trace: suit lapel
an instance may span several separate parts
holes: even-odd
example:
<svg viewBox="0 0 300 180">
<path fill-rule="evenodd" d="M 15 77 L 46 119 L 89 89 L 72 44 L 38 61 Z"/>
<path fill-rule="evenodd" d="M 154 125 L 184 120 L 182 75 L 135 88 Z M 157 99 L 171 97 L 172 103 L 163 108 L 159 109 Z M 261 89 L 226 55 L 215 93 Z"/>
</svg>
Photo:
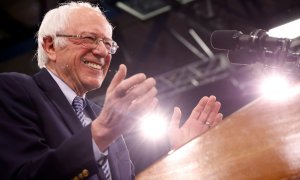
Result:
<svg viewBox="0 0 300 180">
<path fill-rule="evenodd" d="M 34 75 L 33 77 L 37 84 L 45 94 L 54 106 L 59 113 L 66 125 L 73 134 L 79 129 L 83 127 L 82 126 L 70 104 L 57 84 L 46 69 L 44 67 L 40 72 Z M 131 164 L 131 160 L 130 162 L 128 151 L 123 138 L 121 137 L 113 143 L 109 148 L 109 160 L 112 175 L 113 179 L 131 179 L 131 171 L 132 173 Z M 91 101 L 87 100 L 88 104 L 86 109 L 92 119 L 96 118 L 100 112 L 100 108 Z M 100 177 L 104 174 L 100 175 L 99 173 Z"/>
<path fill-rule="evenodd" d="M 96 104 L 91 101 L 87 99 L 86 100 L 87 104 L 86 108 L 85 108 L 88 114 L 93 121 L 100 113 L 101 109 Z"/>
<path fill-rule="evenodd" d="M 59 113 L 66 125 L 73 134 L 74 134 L 76 130 L 82 128 L 80 121 L 77 121 L 78 118 L 74 112 L 74 111 L 66 98 L 61 90 L 57 84 L 46 69 L 44 67 L 40 72 L 34 75 L 33 77 L 37 84 L 45 94 L 52 103 L 56 109 Z"/>
<path fill-rule="evenodd" d="M 113 144 L 110 145 L 109 150 L 109 161 L 112 171 L 112 178 L 115 179 L 131 180 L 132 178 L 133 172 L 131 160 L 130 160 L 128 151 L 124 140 L 122 136 L 120 138 L 116 140 Z"/>
</svg>

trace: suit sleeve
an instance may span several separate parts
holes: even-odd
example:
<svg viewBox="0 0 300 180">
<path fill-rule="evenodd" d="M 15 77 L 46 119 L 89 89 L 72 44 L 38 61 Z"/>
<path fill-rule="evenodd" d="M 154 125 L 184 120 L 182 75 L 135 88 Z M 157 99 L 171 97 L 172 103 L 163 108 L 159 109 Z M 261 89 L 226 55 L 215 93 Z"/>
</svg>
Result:
<svg viewBox="0 0 300 180">
<path fill-rule="evenodd" d="M 0 173 L 0 179 L 4 180 L 9 179 L 37 179 L 41 180 L 54 179 L 70 179 L 76 176 L 81 175 L 88 176 L 96 174 L 97 168 L 93 154 L 92 141 L 90 126 L 83 128 L 71 136 L 55 147 L 48 146 L 47 138 L 43 128 L 46 128 L 40 115 L 37 111 L 37 106 L 33 101 L 33 95 L 39 96 L 37 92 L 29 92 L 26 87 L 30 86 L 34 86 L 29 77 L 25 76 L 16 78 L 15 76 L 7 75 L 0 75 L 0 146 L 0 160 L 1 164 Z M 55 122 L 57 119 L 53 119 Z M 55 134 L 55 128 L 53 133 Z"/>
</svg>

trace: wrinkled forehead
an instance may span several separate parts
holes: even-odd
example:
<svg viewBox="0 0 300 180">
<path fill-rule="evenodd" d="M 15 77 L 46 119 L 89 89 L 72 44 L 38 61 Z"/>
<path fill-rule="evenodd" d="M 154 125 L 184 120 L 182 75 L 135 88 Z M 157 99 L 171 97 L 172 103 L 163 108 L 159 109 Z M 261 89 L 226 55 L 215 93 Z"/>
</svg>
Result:
<svg viewBox="0 0 300 180">
<path fill-rule="evenodd" d="M 71 12 L 69 19 L 69 22 L 66 28 L 71 31 L 79 33 L 82 32 L 91 32 L 99 34 L 103 36 L 111 37 L 112 35 L 112 27 L 111 25 L 101 11 L 96 11 L 96 10 L 84 7 L 81 7 Z"/>
</svg>

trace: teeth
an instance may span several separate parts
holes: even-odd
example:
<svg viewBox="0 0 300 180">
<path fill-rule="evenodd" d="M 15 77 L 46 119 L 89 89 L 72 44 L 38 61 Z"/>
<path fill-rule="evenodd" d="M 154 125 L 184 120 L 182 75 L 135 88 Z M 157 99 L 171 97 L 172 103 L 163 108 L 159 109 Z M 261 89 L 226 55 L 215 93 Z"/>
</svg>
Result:
<svg viewBox="0 0 300 180">
<path fill-rule="evenodd" d="M 97 64 L 96 64 L 86 61 L 83 62 L 88 66 L 93 68 L 96 69 L 100 70 L 101 68 L 101 66 Z"/>
</svg>

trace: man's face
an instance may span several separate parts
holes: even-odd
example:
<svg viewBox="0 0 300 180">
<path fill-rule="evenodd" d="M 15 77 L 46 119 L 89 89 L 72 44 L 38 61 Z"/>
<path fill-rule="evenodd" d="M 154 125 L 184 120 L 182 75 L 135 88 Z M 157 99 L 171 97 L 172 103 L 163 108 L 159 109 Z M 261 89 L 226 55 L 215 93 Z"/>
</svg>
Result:
<svg viewBox="0 0 300 180">
<path fill-rule="evenodd" d="M 70 38 L 66 38 L 67 45 L 62 48 L 57 47 L 55 48 L 56 56 L 55 60 L 49 61 L 49 69 L 59 77 L 80 96 L 87 92 L 100 87 L 105 77 L 109 67 L 111 59 L 111 56 L 105 46 L 102 42 L 94 49 L 84 47 L 80 42 L 80 39 Z M 88 34 L 101 39 L 104 38 L 112 39 L 112 30 L 110 25 L 104 17 L 104 16 L 96 12 L 86 8 L 81 8 L 74 12 L 73 12 L 65 32 L 60 33 L 69 35 Z M 58 38 L 65 38 L 63 37 L 55 37 Z"/>
</svg>

